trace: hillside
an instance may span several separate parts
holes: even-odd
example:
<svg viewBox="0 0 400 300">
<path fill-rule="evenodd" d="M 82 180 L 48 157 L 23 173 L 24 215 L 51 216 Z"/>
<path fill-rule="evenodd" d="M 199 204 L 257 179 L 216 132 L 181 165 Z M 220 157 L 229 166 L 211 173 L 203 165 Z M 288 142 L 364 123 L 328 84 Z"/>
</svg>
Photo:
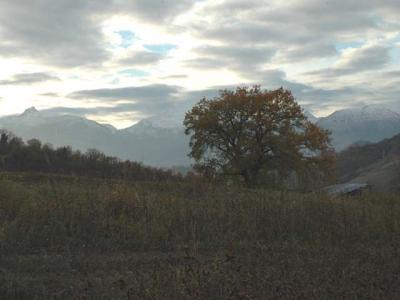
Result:
<svg viewBox="0 0 400 300">
<path fill-rule="evenodd" d="M 359 169 L 356 176 L 350 182 L 361 182 L 366 183 L 370 186 L 372 191 L 380 193 L 396 193 L 400 192 L 400 159 L 396 158 L 398 159 L 393 159 L 380 161 L 366 168 Z"/>
<path fill-rule="evenodd" d="M 398 162 L 400 158 L 400 134 L 377 143 L 354 145 L 339 153 L 337 157 L 337 172 L 338 180 L 343 182 L 348 180 L 368 182 L 383 189 L 387 186 L 390 186 L 392 181 L 396 180 L 396 176 L 400 175 L 400 168 Z"/>
</svg>

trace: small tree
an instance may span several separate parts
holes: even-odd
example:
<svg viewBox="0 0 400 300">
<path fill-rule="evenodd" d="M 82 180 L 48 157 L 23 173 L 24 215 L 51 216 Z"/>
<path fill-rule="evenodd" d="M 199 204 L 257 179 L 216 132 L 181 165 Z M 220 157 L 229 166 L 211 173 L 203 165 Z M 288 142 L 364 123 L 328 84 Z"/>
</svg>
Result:
<svg viewBox="0 0 400 300">
<path fill-rule="evenodd" d="M 316 167 L 325 173 L 332 167 L 333 159 L 332 151 L 329 145 L 329 133 L 308 121 L 301 108 L 296 102 L 290 91 L 281 89 L 271 91 L 261 90 L 258 85 L 251 88 L 238 88 L 234 91 L 226 90 L 221 91 L 219 96 L 213 99 L 204 98 L 198 103 L 186 114 L 184 122 L 186 129 L 186 134 L 191 135 L 190 145 L 191 149 L 190 156 L 196 160 L 195 169 L 207 174 L 217 174 L 240 175 L 248 186 L 256 185 L 261 170 L 276 174 L 282 178 L 293 171 L 298 171 L 310 168 L 315 171 Z"/>
</svg>

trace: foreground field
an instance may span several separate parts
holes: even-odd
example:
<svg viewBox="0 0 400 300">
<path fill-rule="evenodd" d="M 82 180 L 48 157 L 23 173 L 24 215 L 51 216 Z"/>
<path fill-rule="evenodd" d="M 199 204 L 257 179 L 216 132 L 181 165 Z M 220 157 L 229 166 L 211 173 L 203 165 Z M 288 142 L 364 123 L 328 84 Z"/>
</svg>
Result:
<svg viewBox="0 0 400 300">
<path fill-rule="evenodd" d="M 203 183 L 134 183 L 31 174 L 2 174 L 0 181 L 0 299 L 294 299 L 328 299 L 337 298 L 360 299 L 395 299 L 400 292 L 400 199 L 395 196 L 370 195 L 354 199 L 333 199 L 317 194 L 304 195 L 262 190 L 257 191 L 231 188 L 215 188 Z"/>
</svg>

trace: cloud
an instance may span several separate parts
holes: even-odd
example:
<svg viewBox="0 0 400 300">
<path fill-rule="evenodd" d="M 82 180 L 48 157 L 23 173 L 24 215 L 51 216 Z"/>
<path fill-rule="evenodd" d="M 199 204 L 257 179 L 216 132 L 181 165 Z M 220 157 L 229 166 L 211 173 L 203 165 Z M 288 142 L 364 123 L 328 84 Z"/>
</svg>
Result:
<svg viewBox="0 0 400 300">
<path fill-rule="evenodd" d="M 50 97 L 57 98 L 55 97 L 59 97 L 61 96 L 57 93 L 52 92 L 49 92 L 45 93 L 39 94 L 39 96 Z"/>
<path fill-rule="evenodd" d="M 163 54 L 165 54 L 164 55 L 168 53 L 172 50 L 177 48 L 177 46 L 172 44 L 145 44 L 144 47 L 149 50 L 156 53 Z"/>
<path fill-rule="evenodd" d="M 151 85 L 136 87 L 110 88 L 78 91 L 74 92 L 69 95 L 70 98 L 81 99 L 106 99 L 115 101 L 128 100 L 146 100 L 156 101 L 168 98 L 172 96 L 178 92 L 179 88 L 175 86 L 171 86 L 162 84 L 155 84 Z"/>
<path fill-rule="evenodd" d="M 66 68 L 87 66 L 98 67 L 112 56 L 103 32 L 103 22 L 113 16 L 132 16 L 150 22 L 161 24 L 168 21 L 181 12 L 189 8 L 195 2 L 187 0 L 168 1 L 160 0 L 137 0 L 133 1 L 121 0 L 78 1 L 64 0 L 21 0 L 17 1 L 0 1 L 0 55 L 6 57 L 21 57 L 48 65 Z"/>
<path fill-rule="evenodd" d="M 389 54 L 390 48 L 385 46 L 375 45 L 369 45 L 364 47 L 353 49 L 346 51 L 343 54 L 339 59 L 334 67 L 330 68 L 317 70 L 318 71 L 307 72 L 306 75 L 323 78 L 324 77 L 329 77 L 329 78 L 346 75 L 350 75 L 366 71 L 375 71 L 383 68 L 389 64 L 390 60 L 390 56 Z"/>
<path fill-rule="evenodd" d="M 99 107 L 88 108 L 86 107 L 68 107 L 56 106 L 58 107 L 54 107 L 47 109 L 42 110 L 42 112 L 49 112 L 53 115 L 72 115 L 85 117 L 88 114 L 96 113 L 96 112 L 101 114 Z M 108 107 L 103 107 L 106 108 Z"/>
<path fill-rule="evenodd" d="M 327 42 L 320 42 L 312 43 L 310 42 L 302 45 L 290 46 L 289 47 L 280 49 L 276 58 L 278 62 L 289 63 L 296 63 L 314 59 L 318 59 L 330 57 L 333 57 L 339 54 L 334 44 L 331 41 L 330 43 L 326 41 Z"/>
<path fill-rule="evenodd" d="M 157 53 L 145 51 L 131 51 L 128 55 L 118 61 L 119 64 L 126 66 L 141 66 L 152 65 L 157 63 L 163 59 L 165 57 L 162 55 Z"/>
<path fill-rule="evenodd" d="M 56 107 L 49 110 L 50 111 L 63 114 L 71 114 L 83 116 L 89 115 L 103 117 L 103 116 L 125 114 L 125 115 L 138 114 L 143 117 L 152 116 L 157 116 L 161 118 L 166 115 L 173 115 L 177 120 L 181 120 L 186 112 L 204 97 L 211 99 L 219 95 L 219 91 L 226 89 L 235 89 L 238 85 L 232 85 L 214 86 L 207 89 L 197 90 L 186 90 L 180 87 L 163 85 L 154 85 L 150 86 L 121 88 L 113 89 L 101 89 L 75 92 L 69 96 L 77 100 L 89 99 L 95 99 L 103 101 L 104 105 L 100 105 L 92 107 Z M 288 80 L 285 73 L 280 70 L 267 70 L 259 73 L 258 81 L 253 83 L 260 84 L 262 88 L 270 90 L 282 87 L 290 89 L 297 100 L 305 109 L 322 110 L 336 105 L 339 103 L 348 104 L 348 97 L 355 93 L 349 89 L 321 89 Z M 252 84 L 239 84 L 239 86 L 251 86 Z"/>
<path fill-rule="evenodd" d="M 10 89 L 5 89 L 0 107 L 1 113 L 18 112 L 24 105 L 28 106 L 33 96 L 39 95 L 42 106 L 56 105 L 50 97 L 65 101 L 66 106 L 98 105 L 99 114 L 120 115 L 124 112 L 143 112 L 162 115 L 165 110 L 185 110 L 204 95 L 212 97 L 223 87 L 233 88 L 241 83 L 258 84 L 265 88 L 272 89 L 282 86 L 291 89 L 301 104 L 312 106 L 314 111 L 347 106 L 349 102 L 384 103 L 395 106 L 400 90 L 399 68 L 400 6 L 397 0 L 350 0 L 346 1 L 292 0 L 284 2 L 276 0 L 100 0 L 93 1 L 49 0 L 21 0 L 17 1 L 0 1 L 0 48 L 2 85 L 18 85 L 18 93 Z M 63 79 L 63 85 L 55 85 L 50 81 L 58 79 L 52 73 L 33 73 L 12 76 L 32 65 L 37 70 L 52 70 Z M 18 106 L 9 107 L 18 100 Z M 92 115 L 97 114 L 90 108 Z"/>
<path fill-rule="evenodd" d="M 162 23 L 170 21 L 177 15 L 189 9 L 197 1 L 193 0 L 176 0 L 172 1 L 164 0 L 136 0 L 132 1 L 122 0 L 115 0 L 114 3 L 115 7 L 114 8 L 117 12 L 121 12 L 125 14 L 131 14 L 143 20 L 154 23 Z"/>
<path fill-rule="evenodd" d="M 288 79 L 286 74 L 283 70 L 277 69 L 271 69 L 258 72 L 254 84 L 260 85 L 263 89 L 273 90 L 282 87 L 291 91 L 296 100 L 305 108 L 308 110 L 318 111 L 325 110 L 336 105 L 348 104 L 348 99 L 354 97 L 355 91 L 351 88 L 346 87 L 344 88 L 320 88 L 307 84 Z"/>
<path fill-rule="evenodd" d="M 213 69 L 220 68 L 232 69 L 241 72 L 251 72 L 263 66 L 263 64 L 270 62 L 271 59 L 275 52 L 275 50 L 267 47 L 251 47 L 217 46 L 207 46 L 203 47 L 199 47 L 193 51 L 198 56 L 196 59 L 188 60 L 185 64 L 190 67 L 195 68 Z"/>
<path fill-rule="evenodd" d="M 372 38 L 381 35 L 386 32 L 394 33 L 400 29 L 400 24 L 392 22 L 391 26 L 379 21 L 385 16 L 394 12 L 400 12 L 399 4 L 394 1 L 383 1 L 367 0 L 362 2 L 353 0 L 347 1 L 321 1 L 317 0 L 305 1 L 296 0 L 287 2 L 273 1 L 230 1 L 226 0 L 217 2 L 209 1 L 197 11 L 196 18 L 185 24 L 190 32 L 199 38 L 225 44 L 233 47 L 237 45 L 253 47 L 258 46 L 269 46 L 277 50 L 280 61 L 302 61 L 310 59 L 336 56 L 335 44 L 341 42 Z"/>
<path fill-rule="evenodd" d="M 35 73 L 27 73 L 15 74 L 11 79 L 5 80 L 0 80 L 0 85 L 28 85 L 45 82 L 50 81 L 59 81 L 60 79 L 54 75 L 49 73 L 39 72 Z"/>
<path fill-rule="evenodd" d="M 172 109 L 176 105 L 181 88 L 177 86 L 172 86 L 161 84 L 155 84 L 146 86 L 103 89 L 76 91 L 68 96 L 71 98 L 85 100 L 85 99 L 92 100 L 103 101 L 106 105 L 104 108 L 98 107 L 99 113 L 107 111 L 108 113 L 131 112 L 137 112 L 143 115 L 153 115 L 162 114 L 164 111 Z"/>
<path fill-rule="evenodd" d="M 186 74 L 172 74 L 174 75 L 170 75 L 159 78 L 161 79 L 183 79 L 188 78 L 188 75 Z"/>
<path fill-rule="evenodd" d="M 70 115 L 81 116 L 83 117 L 89 115 L 95 115 L 100 116 L 112 114 L 117 113 L 130 113 L 137 112 L 137 106 L 133 103 L 126 103 L 124 104 L 118 104 L 111 106 L 105 106 L 83 107 L 69 107 L 59 106 L 43 110 L 43 112 L 49 112 L 54 115 Z"/>
<path fill-rule="evenodd" d="M 23 57 L 40 61 L 46 64 L 63 67 L 73 67 L 101 63 L 109 57 L 109 52 L 105 49 L 101 29 L 96 22 L 93 13 L 99 11 L 103 1 L 79 1 L 61 0 L 57 1 L 41 0 L 22 0 L 20 1 L 1 1 L 0 8 L 0 54 L 7 57 Z"/>
<path fill-rule="evenodd" d="M 212 98 L 218 95 L 219 90 L 229 87 L 213 87 L 209 89 L 189 91 L 179 87 L 163 85 L 152 85 L 154 86 L 134 87 L 119 89 L 102 89 L 86 91 L 77 91 L 69 96 L 79 100 L 88 98 L 100 100 L 104 101 L 104 105 L 100 105 L 89 107 L 69 107 L 59 106 L 44 110 L 53 114 L 64 114 L 75 115 L 84 117 L 89 115 L 101 118 L 111 115 L 120 115 L 131 118 L 134 115 L 138 115 L 142 118 L 151 116 L 162 117 L 166 115 L 170 115 L 174 116 L 179 124 L 188 110 L 203 97 Z M 121 103 L 121 99 L 126 100 Z"/>
<path fill-rule="evenodd" d="M 337 69 L 342 70 L 346 72 L 356 72 L 366 70 L 375 70 L 381 68 L 385 66 L 389 63 L 390 59 L 389 52 L 389 48 L 384 46 L 374 45 L 357 49 L 353 49 L 346 53 L 342 57 L 337 64 Z"/>
<path fill-rule="evenodd" d="M 151 116 L 161 116 L 171 112 L 177 115 L 183 115 L 187 108 L 181 105 L 180 105 L 170 98 L 165 98 L 164 101 L 146 101 L 142 99 L 124 103 L 100 106 L 88 107 L 54 107 L 46 110 L 44 110 L 53 114 L 58 114 L 62 115 L 64 114 L 82 116 L 89 116 L 87 115 L 103 117 L 117 114 L 132 115 L 132 114 L 139 115 L 143 118 Z"/>
</svg>

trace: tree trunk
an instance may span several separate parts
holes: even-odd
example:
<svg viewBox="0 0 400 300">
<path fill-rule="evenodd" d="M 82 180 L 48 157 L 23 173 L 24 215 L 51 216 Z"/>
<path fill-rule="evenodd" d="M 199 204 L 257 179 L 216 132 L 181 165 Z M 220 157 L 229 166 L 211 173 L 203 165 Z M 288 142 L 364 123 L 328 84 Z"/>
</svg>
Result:
<svg viewBox="0 0 400 300">
<path fill-rule="evenodd" d="M 245 184 L 247 187 L 252 188 L 256 187 L 257 183 L 257 179 L 259 171 L 258 167 L 257 169 L 248 169 L 243 171 L 242 173 L 243 179 L 244 177 Z"/>
</svg>

